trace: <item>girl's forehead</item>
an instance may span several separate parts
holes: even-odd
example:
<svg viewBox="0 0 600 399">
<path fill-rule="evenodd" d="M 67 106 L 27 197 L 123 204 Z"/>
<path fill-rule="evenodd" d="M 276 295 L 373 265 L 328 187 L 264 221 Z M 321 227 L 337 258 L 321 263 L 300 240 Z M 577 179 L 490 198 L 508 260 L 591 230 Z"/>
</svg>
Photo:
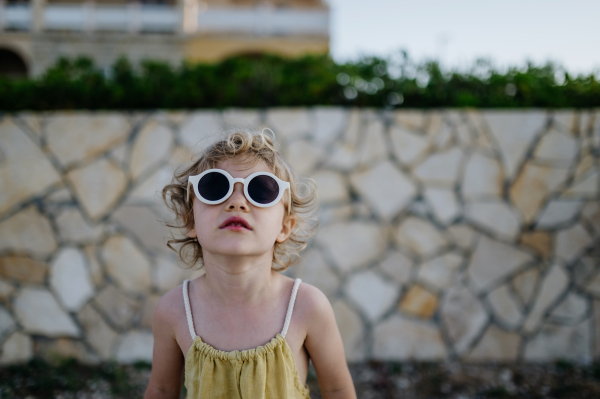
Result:
<svg viewBox="0 0 600 399">
<path fill-rule="evenodd" d="M 249 175 L 256 172 L 265 172 L 274 173 L 264 160 L 259 159 L 235 157 L 233 158 L 224 160 L 216 163 L 215 167 L 226 171 L 235 177 L 240 177 Z"/>
</svg>

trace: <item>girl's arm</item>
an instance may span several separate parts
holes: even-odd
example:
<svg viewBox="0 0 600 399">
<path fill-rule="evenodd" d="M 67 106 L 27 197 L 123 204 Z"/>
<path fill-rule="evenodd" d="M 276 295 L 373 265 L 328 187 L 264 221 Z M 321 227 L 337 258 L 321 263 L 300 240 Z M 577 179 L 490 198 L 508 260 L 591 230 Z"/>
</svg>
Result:
<svg viewBox="0 0 600 399">
<path fill-rule="evenodd" d="M 326 399 L 356 399 L 356 393 L 346 360 L 342 341 L 331 304 L 325 295 L 319 289 L 307 284 L 303 284 L 305 287 L 302 300 L 306 306 L 307 315 L 309 321 L 305 345 L 316 371 L 322 397 Z"/>
<path fill-rule="evenodd" d="M 152 370 L 150 379 L 143 399 L 179 399 L 182 387 L 184 359 L 181 350 L 175 338 L 172 321 L 173 315 L 178 313 L 173 311 L 176 305 L 171 299 L 168 293 L 160 299 L 155 308 L 152 322 L 152 326 L 154 341 L 153 351 Z"/>
</svg>

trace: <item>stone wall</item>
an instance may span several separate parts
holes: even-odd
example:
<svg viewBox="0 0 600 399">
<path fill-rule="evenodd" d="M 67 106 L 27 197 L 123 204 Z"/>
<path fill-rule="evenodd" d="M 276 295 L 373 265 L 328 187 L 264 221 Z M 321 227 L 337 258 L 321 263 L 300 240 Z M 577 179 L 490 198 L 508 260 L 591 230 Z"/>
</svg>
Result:
<svg viewBox="0 0 600 399">
<path fill-rule="evenodd" d="M 156 191 L 171 179 L 175 166 L 189 161 L 210 132 L 228 124 L 244 123 L 273 128 L 295 170 L 318 181 L 320 196 L 320 230 L 298 264 L 287 272 L 319 287 L 331 299 L 350 362 L 368 359 L 498 361 L 549 361 L 560 357 L 584 362 L 600 355 L 600 172 L 600 112 L 594 111 L 385 111 L 319 107 L 287 109 L 135 113 L 25 113 L 3 116 L 0 125 L 0 362 L 21 362 L 33 356 L 70 355 L 89 362 L 114 358 L 121 362 L 152 358 L 151 313 L 161 294 L 197 273 L 178 268 L 175 255 L 163 242 L 168 233 L 159 221 L 169 219 Z"/>
</svg>

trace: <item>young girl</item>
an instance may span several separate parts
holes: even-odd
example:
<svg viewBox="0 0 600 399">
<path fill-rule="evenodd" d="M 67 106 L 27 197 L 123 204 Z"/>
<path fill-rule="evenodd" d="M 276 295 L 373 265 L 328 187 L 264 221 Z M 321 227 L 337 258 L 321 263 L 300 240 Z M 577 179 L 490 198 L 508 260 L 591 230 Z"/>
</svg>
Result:
<svg viewBox="0 0 600 399">
<path fill-rule="evenodd" d="M 183 375 L 189 399 L 210 398 L 309 398 L 309 389 L 305 383 L 310 359 L 314 365 L 323 398 L 357 398 L 346 361 L 342 342 L 331 305 L 325 295 L 315 287 L 279 274 L 294 262 L 316 228 L 307 217 L 315 207 L 316 191 L 311 183 L 301 194 L 294 174 L 275 148 L 274 141 L 263 133 L 238 130 L 207 148 L 192 166 L 175 176 L 175 183 L 163 188 L 163 198 L 182 224 L 168 227 L 184 227 L 188 237 L 170 240 L 168 244 L 181 242 L 180 257 L 188 264 L 202 263 L 205 274 L 166 293 L 157 304 L 153 318 L 154 347 L 152 373 L 144 398 L 179 398 Z"/>
</svg>

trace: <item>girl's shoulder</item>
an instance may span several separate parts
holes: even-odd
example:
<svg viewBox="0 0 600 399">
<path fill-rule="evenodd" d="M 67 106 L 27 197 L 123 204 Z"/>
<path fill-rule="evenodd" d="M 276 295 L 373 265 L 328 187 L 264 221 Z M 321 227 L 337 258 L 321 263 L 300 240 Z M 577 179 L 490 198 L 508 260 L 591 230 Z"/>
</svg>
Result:
<svg viewBox="0 0 600 399">
<path fill-rule="evenodd" d="M 301 282 L 298 288 L 296 299 L 294 304 L 293 317 L 295 318 L 305 326 L 308 332 L 312 326 L 321 322 L 325 319 L 329 319 L 334 317 L 332 306 L 329 300 L 323 292 L 313 285 L 303 282 Z"/>
</svg>

